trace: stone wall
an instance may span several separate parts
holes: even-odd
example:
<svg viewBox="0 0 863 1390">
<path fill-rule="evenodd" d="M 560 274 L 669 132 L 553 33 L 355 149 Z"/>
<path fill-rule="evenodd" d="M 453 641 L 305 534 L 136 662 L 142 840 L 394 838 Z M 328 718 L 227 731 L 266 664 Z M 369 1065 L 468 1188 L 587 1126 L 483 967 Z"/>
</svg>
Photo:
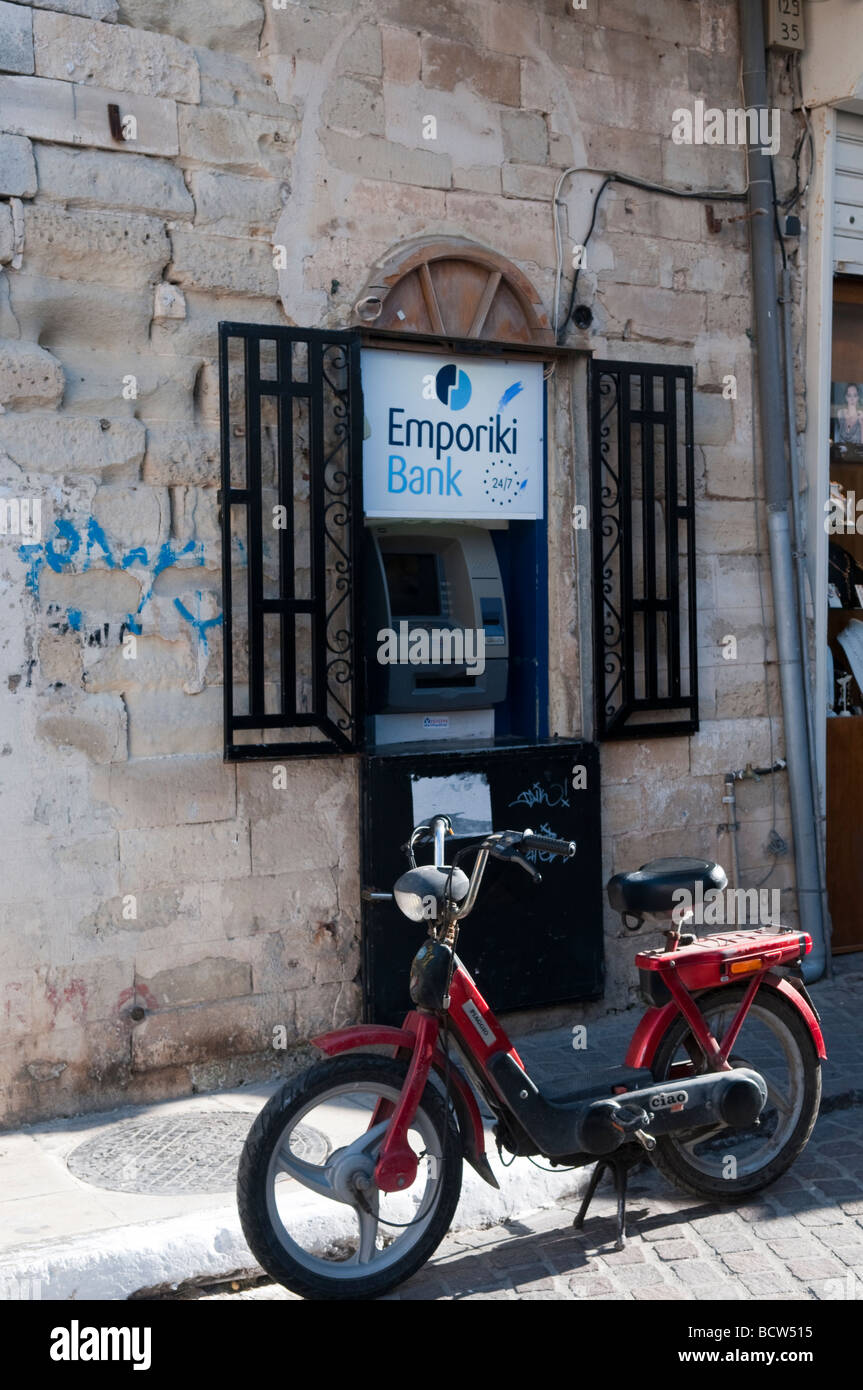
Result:
<svg viewBox="0 0 863 1390">
<path fill-rule="evenodd" d="M 402 242 L 442 234 L 468 237 L 508 257 L 533 281 L 551 315 L 555 270 L 551 193 L 563 168 L 615 169 L 679 186 L 741 187 L 745 170 L 739 150 L 674 145 L 671 112 L 702 97 L 715 106 L 738 105 L 736 5 L 725 0 L 591 0 L 577 10 L 566 0 L 282 0 L 43 0 L 0 4 L 0 477 L 5 497 L 41 499 L 41 536 L 0 537 L 4 617 L 0 810 L 6 854 L 0 975 L 0 1108 L 8 1123 L 259 1076 L 285 1060 L 270 1047 L 274 1027 L 284 1024 L 290 1044 L 360 1015 L 356 767 L 350 759 L 292 761 L 287 792 L 274 789 L 271 765 L 221 763 L 217 326 L 220 319 L 321 326 L 347 324 L 376 264 Z M 591 331 L 568 340 L 604 356 L 695 365 L 702 732 L 697 737 L 604 747 L 606 870 L 671 851 L 717 855 L 722 772 L 783 752 L 773 657 L 762 620 L 759 574 L 770 624 L 769 580 L 754 505 L 747 228 L 739 206 L 717 207 L 718 230 L 702 205 L 619 186 L 606 190 L 580 286 L 596 317 Z M 586 536 L 568 525 L 573 502 L 587 499 L 583 369 L 559 369 L 552 401 L 552 706 L 556 733 L 582 733 L 590 714 L 584 660 L 590 595 Z M 747 784 L 740 791 L 743 881 L 755 882 L 774 864 L 765 847 L 771 824 L 789 837 L 784 782 Z M 586 234 L 596 174 L 572 175 L 563 194 L 566 248 Z M 631 944 L 610 919 L 607 1007 L 621 1007 L 632 989 Z M 793 886 L 789 860 L 775 867 L 769 886 Z M 721 659 L 724 634 L 739 636 L 738 661 Z M 736 375 L 737 400 L 723 400 L 721 382 Z M 436 116 L 436 139 L 424 138 L 423 116 Z M 111 105 L 127 138 L 111 133 Z"/>
</svg>

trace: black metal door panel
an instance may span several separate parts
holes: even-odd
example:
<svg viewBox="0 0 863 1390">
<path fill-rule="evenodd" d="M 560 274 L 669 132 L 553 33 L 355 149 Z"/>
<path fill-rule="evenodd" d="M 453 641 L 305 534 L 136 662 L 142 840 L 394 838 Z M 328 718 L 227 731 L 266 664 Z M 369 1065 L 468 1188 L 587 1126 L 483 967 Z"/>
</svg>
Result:
<svg viewBox="0 0 863 1390">
<path fill-rule="evenodd" d="M 329 331 L 222 322 L 219 327 L 220 365 L 222 572 L 223 576 L 225 757 L 229 759 L 355 752 L 362 743 L 362 685 L 359 649 L 362 517 L 361 475 L 362 423 L 359 335 L 355 330 Z"/>
<path fill-rule="evenodd" d="M 478 902 L 460 933 L 458 951 L 494 1010 L 523 1009 L 601 997 L 603 986 L 602 886 L 598 749 L 593 744 L 555 741 L 546 744 L 486 749 L 471 753 L 435 751 L 365 756 L 363 760 L 363 881 L 365 888 L 386 893 L 408 865 L 401 848 L 413 826 L 412 778 L 481 772 L 488 778 L 494 829 L 533 829 L 578 842 L 575 860 L 539 863 L 544 880 L 538 886 L 519 868 L 490 860 Z M 399 1023 L 409 1008 L 408 979 L 410 962 L 425 934 L 425 928 L 406 919 L 392 903 L 363 903 L 363 980 L 366 1018 Z M 573 767 L 584 767 L 586 785 L 577 790 L 573 784 Z M 457 848 L 464 842 L 454 837 L 448 844 Z"/>
</svg>

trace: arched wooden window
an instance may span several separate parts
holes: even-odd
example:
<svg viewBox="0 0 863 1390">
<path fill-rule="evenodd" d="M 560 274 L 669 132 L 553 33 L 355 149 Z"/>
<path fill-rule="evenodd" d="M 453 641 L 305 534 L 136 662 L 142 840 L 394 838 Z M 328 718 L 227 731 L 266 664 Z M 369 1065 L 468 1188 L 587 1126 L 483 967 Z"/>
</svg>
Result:
<svg viewBox="0 0 863 1390">
<path fill-rule="evenodd" d="M 372 328 L 461 338 L 547 346 L 554 343 L 554 335 L 536 289 L 522 272 L 504 257 L 467 239 L 452 237 L 403 248 L 385 260 L 368 283 L 356 306 L 355 322 Z"/>
</svg>

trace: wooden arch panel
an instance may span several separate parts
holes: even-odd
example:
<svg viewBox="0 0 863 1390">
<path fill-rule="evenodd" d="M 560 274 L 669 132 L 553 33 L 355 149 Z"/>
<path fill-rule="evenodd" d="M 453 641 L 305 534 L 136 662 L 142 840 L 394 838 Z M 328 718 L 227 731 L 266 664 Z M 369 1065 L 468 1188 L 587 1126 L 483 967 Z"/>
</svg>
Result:
<svg viewBox="0 0 863 1390">
<path fill-rule="evenodd" d="M 356 321 L 373 328 L 459 338 L 542 345 L 554 344 L 554 336 L 536 290 L 517 267 L 493 251 L 461 238 L 446 238 L 401 250 L 386 260 L 358 303 Z"/>
</svg>

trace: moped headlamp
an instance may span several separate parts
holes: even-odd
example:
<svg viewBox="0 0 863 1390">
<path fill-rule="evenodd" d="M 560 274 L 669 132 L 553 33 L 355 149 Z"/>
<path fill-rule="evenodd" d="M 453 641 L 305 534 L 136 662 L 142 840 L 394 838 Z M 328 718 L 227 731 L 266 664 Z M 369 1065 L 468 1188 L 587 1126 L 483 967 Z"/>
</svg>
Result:
<svg viewBox="0 0 863 1390">
<path fill-rule="evenodd" d="M 404 915 L 414 922 L 434 920 L 440 915 L 444 902 L 451 871 L 447 868 L 438 868 L 432 865 L 426 865 L 408 871 L 398 879 L 392 891 L 397 905 Z M 469 890 L 469 880 L 462 870 L 455 868 L 452 872 L 450 898 L 457 903 L 463 900 Z"/>
</svg>

